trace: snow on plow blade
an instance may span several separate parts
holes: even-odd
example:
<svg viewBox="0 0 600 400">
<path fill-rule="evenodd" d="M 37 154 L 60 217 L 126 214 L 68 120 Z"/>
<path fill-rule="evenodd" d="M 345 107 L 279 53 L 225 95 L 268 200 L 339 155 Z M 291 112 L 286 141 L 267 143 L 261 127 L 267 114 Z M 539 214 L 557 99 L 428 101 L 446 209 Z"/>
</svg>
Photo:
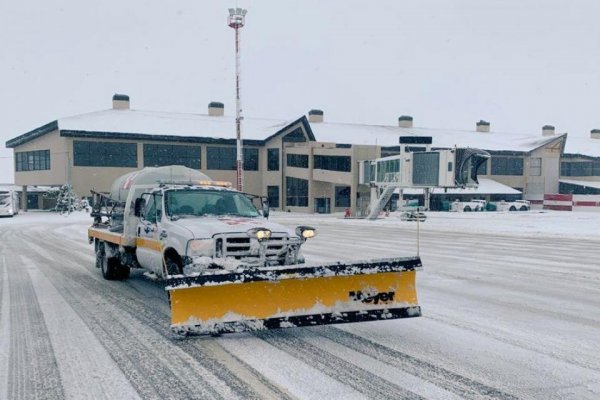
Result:
<svg viewBox="0 0 600 400">
<path fill-rule="evenodd" d="M 420 317 L 421 311 L 417 301 L 414 272 L 422 267 L 420 257 L 383 259 L 361 262 L 343 263 L 339 262 L 315 266 L 301 265 L 257 268 L 240 272 L 227 272 L 191 277 L 170 277 L 166 288 L 170 293 L 172 321 L 171 327 L 174 332 L 206 334 L 281 328 L 297 326 L 318 325 L 412 317 Z"/>
</svg>

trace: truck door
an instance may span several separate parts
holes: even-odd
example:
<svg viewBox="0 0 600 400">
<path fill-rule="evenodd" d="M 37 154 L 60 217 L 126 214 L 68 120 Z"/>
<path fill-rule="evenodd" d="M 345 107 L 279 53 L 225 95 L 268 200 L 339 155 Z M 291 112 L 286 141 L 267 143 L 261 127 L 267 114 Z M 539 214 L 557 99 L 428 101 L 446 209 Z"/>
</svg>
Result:
<svg viewBox="0 0 600 400">
<path fill-rule="evenodd" d="M 162 195 L 158 194 L 146 194 L 142 196 L 146 199 L 146 206 L 143 217 L 141 218 L 137 228 L 136 249 L 136 256 L 141 266 L 155 273 L 162 277 L 162 244 L 159 235 L 158 223 L 162 217 Z"/>
</svg>

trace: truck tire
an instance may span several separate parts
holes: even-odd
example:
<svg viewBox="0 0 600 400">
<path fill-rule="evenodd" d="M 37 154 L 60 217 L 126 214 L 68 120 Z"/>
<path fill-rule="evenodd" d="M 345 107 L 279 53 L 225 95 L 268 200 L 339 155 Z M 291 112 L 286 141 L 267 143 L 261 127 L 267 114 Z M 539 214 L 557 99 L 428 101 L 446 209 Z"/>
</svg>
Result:
<svg viewBox="0 0 600 400">
<path fill-rule="evenodd" d="M 102 275 L 106 280 L 114 280 L 119 279 L 119 271 L 120 263 L 117 257 L 107 257 L 105 253 L 102 259 L 101 269 Z"/>
<path fill-rule="evenodd" d="M 520 207 L 520 211 L 528 211 L 528 207 L 523 205 L 523 206 Z"/>
<path fill-rule="evenodd" d="M 179 275 L 183 274 L 183 268 L 181 264 L 175 257 L 171 256 L 165 256 L 164 259 L 164 269 L 168 276 L 169 275 Z"/>
<path fill-rule="evenodd" d="M 107 280 L 123 280 L 128 278 L 130 274 L 130 268 L 122 264 L 121 263 L 118 257 L 107 257 L 104 242 L 99 242 L 97 246 L 96 253 L 96 267 L 100 269 L 103 277 Z"/>
<path fill-rule="evenodd" d="M 465 206 L 463 210 L 465 212 L 471 212 L 471 210 L 470 206 Z"/>
<path fill-rule="evenodd" d="M 515 206 L 511 206 L 509 210 L 509 211 L 513 212 L 517 210 Z"/>
</svg>

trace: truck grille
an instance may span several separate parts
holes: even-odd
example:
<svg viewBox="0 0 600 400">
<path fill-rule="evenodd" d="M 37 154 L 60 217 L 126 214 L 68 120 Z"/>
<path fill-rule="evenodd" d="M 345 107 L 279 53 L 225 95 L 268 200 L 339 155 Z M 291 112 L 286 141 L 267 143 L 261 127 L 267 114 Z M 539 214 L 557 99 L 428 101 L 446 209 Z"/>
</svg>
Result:
<svg viewBox="0 0 600 400">
<path fill-rule="evenodd" d="M 237 258 L 254 257 L 259 257 L 259 245 L 257 239 L 252 239 L 244 234 L 222 234 L 215 236 L 217 247 L 217 251 L 221 250 L 220 252 L 222 257 L 233 257 Z M 267 244 L 266 255 L 268 257 L 286 253 L 287 248 L 287 235 L 283 233 L 277 233 L 273 232 L 271 237 Z"/>
</svg>

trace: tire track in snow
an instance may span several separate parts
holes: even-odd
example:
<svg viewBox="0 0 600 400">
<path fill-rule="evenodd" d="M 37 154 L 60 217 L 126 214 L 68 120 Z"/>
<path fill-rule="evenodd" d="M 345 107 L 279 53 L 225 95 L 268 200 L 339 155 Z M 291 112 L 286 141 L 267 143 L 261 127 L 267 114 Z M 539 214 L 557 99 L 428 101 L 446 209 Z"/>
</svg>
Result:
<svg viewBox="0 0 600 400">
<path fill-rule="evenodd" d="M 133 388 L 95 336 L 66 302 L 60 294 L 31 260 L 25 257 L 20 257 L 24 261 L 20 264 L 26 266 L 40 305 L 53 347 L 66 397 L 72 399 L 139 399 L 138 393 Z"/>
<path fill-rule="evenodd" d="M 0 259 L 0 399 L 8 399 L 9 366 L 10 354 L 10 303 L 8 275 L 5 255 L 3 253 Z"/>
<path fill-rule="evenodd" d="M 105 288 L 94 283 L 85 286 L 78 282 L 77 275 L 54 265 L 43 267 L 44 273 L 87 326 L 93 331 L 116 363 L 138 392 L 143 399 L 194 399 L 198 398 L 215 399 L 236 397 L 223 384 L 222 388 L 229 396 L 214 389 L 214 382 L 207 381 L 203 375 L 210 375 L 208 371 L 196 369 L 193 360 L 174 350 L 172 344 L 162 338 L 145 331 L 145 327 L 135 321 L 129 314 L 107 302 Z M 46 258 L 35 253 L 31 255 L 37 258 L 39 265 L 49 262 Z"/>
<path fill-rule="evenodd" d="M 230 384 L 242 398 L 274 398 L 279 399 L 288 398 L 289 394 L 283 389 L 278 388 L 255 371 L 247 366 L 220 347 L 209 342 L 199 345 L 189 340 L 175 340 L 168 327 L 169 310 L 166 301 L 166 294 L 159 284 L 147 281 L 146 289 L 152 286 L 153 292 L 160 292 L 161 298 L 146 297 L 140 301 L 139 296 L 135 296 L 139 291 L 140 282 L 136 282 L 137 289 L 133 290 L 127 282 L 109 282 L 100 277 L 99 273 L 90 273 L 89 269 L 81 268 L 81 264 L 76 264 L 76 260 L 81 259 L 83 265 L 89 264 L 93 266 L 93 257 L 86 257 L 76 253 L 70 256 L 70 262 L 63 265 L 63 269 L 70 269 L 70 272 L 57 271 L 64 274 L 67 280 L 84 286 L 90 293 L 97 292 L 100 287 L 107 290 L 102 292 L 102 299 L 111 303 L 119 311 L 125 311 L 158 334 L 172 346 L 176 346 L 202 364 L 224 382 Z M 51 239 L 45 249 L 30 244 L 41 256 L 53 258 L 49 251 L 60 253 L 63 257 L 67 255 L 63 245 L 53 244 Z M 240 380 L 240 376 L 246 380 Z"/>
<path fill-rule="evenodd" d="M 318 329 L 308 328 L 310 332 L 324 337 L 372 358 L 430 382 L 463 398 L 474 399 L 484 398 L 489 399 L 516 399 L 515 396 L 430 363 L 416 358 L 410 355 L 387 347 L 360 336 L 332 327 L 323 327 Z"/>
<path fill-rule="evenodd" d="M 256 332 L 255 335 L 269 344 L 290 354 L 325 374 L 363 394 L 368 397 L 374 398 L 397 399 L 423 399 L 425 398 L 403 387 L 399 386 L 363 369 L 359 366 L 339 358 L 305 341 L 298 339 L 291 332 L 283 331 L 266 331 Z"/>
<path fill-rule="evenodd" d="M 18 262 L 15 257 L 8 257 L 6 265 L 10 278 L 9 282 L 10 308 L 10 345 L 8 393 L 7 399 L 15 400 L 20 399 L 61 399 L 65 398 L 54 352 L 38 301 L 31 282 L 27 273 Z"/>
</svg>

